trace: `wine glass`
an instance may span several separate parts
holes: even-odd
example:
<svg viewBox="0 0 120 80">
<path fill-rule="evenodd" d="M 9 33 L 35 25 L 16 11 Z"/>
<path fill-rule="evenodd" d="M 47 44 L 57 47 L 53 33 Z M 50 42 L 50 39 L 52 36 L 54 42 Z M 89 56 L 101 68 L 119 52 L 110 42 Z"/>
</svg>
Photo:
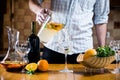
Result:
<svg viewBox="0 0 120 80">
<path fill-rule="evenodd" d="M 63 29 L 64 37 L 64 41 L 62 38 L 61 39 L 59 35 L 59 40 L 58 40 L 60 48 L 62 49 L 65 54 L 65 67 L 62 71 L 61 69 L 60 72 L 73 72 L 73 70 L 69 70 L 67 66 L 67 56 L 68 54 L 72 54 L 72 49 L 73 45 L 71 39 L 70 34 L 69 34 L 67 29 Z"/>
<path fill-rule="evenodd" d="M 27 55 L 29 52 L 31 48 L 31 46 L 29 42 L 30 41 L 17 41 L 16 44 L 16 51 L 20 56 L 22 60 L 22 64 L 25 65 L 29 62 L 27 56 L 29 55 Z M 24 72 L 24 70 L 21 71 Z"/>
<path fill-rule="evenodd" d="M 115 52 L 116 65 L 116 69 L 115 67 L 114 71 L 112 71 L 112 73 L 116 73 L 115 74 L 120 72 L 119 66 L 120 60 L 120 40 L 114 40 L 110 41 L 110 44 L 109 45 Z"/>
</svg>

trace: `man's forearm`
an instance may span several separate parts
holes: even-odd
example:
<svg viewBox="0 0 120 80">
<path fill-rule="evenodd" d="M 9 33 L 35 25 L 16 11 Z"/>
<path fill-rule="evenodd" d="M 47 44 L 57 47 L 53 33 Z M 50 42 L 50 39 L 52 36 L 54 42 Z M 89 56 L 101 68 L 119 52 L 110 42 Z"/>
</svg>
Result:
<svg viewBox="0 0 120 80">
<path fill-rule="evenodd" d="M 98 46 L 105 46 L 106 38 L 107 26 L 107 24 L 100 24 L 96 25 L 95 29 L 96 27 L 96 33 L 98 41 Z"/>
</svg>

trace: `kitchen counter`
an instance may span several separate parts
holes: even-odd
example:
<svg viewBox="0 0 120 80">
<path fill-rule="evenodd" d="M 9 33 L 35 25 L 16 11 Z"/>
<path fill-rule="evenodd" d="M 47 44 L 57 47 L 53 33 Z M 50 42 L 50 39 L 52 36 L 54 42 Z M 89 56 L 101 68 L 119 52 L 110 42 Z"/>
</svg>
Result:
<svg viewBox="0 0 120 80">
<path fill-rule="evenodd" d="M 36 72 L 32 75 L 27 74 L 18 72 L 7 72 L 0 64 L 0 80 L 120 80 L 120 74 L 114 74 L 110 72 L 115 68 L 115 64 L 111 64 L 107 67 L 106 67 L 103 69 L 89 69 L 80 64 L 68 64 L 68 68 L 73 70 L 75 72 L 71 73 L 65 73 L 59 72 L 59 70 L 64 69 L 64 64 L 49 64 L 49 70 L 45 72 Z"/>
</svg>

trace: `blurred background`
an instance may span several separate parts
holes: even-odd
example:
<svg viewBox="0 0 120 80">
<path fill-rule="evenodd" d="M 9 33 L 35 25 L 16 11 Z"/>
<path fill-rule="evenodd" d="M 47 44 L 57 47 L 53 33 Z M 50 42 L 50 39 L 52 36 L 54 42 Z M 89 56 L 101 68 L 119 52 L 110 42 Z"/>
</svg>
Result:
<svg viewBox="0 0 120 80">
<path fill-rule="evenodd" d="M 20 31 L 20 39 L 24 40 L 28 38 L 28 37 L 31 33 L 31 21 L 34 20 L 35 20 L 35 14 L 32 13 L 29 8 L 28 3 L 29 0 L 0 0 L 0 51 L 5 51 L 7 50 L 8 46 L 8 39 L 6 27 L 7 26 L 13 27 L 19 31 Z M 110 40 L 115 39 L 120 39 L 120 0 L 111 0 L 111 10 L 109 16 L 108 30 L 107 34 L 108 40 L 107 42 L 108 44 Z M 50 7 L 49 2 L 50 4 L 50 0 L 45 0 L 45 2 L 43 4 L 44 7 L 48 8 Z M 94 42 L 94 46 L 97 47 L 97 42 L 96 35 L 93 27 L 94 34 L 93 32 Z M 37 24 L 37 32 L 40 28 L 40 25 Z M 3 52 L 0 53 L 0 54 L 3 53 Z M 42 48 L 42 45 L 41 46 Z"/>
</svg>

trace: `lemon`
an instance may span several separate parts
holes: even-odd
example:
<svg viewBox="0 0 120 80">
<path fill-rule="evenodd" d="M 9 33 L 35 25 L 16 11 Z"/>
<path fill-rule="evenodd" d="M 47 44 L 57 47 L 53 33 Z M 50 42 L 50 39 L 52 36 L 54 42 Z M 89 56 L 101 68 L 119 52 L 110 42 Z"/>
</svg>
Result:
<svg viewBox="0 0 120 80">
<path fill-rule="evenodd" d="M 37 64 L 38 64 L 38 70 L 41 71 L 47 71 L 49 66 L 48 61 L 44 59 L 40 60 L 39 60 Z"/>
<path fill-rule="evenodd" d="M 94 49 L 87 49 L 89 50 L 85 51 L 85 53 L 83 57 L 83 60 L 85 60 L 96 55 L 97 55 L 97 51 Z"/>
<path fill-rule="evenodd" d="M 30 63 L 26 65 L 25 68 L 27 71 L 36 71 L 37 69 L 37 64 L 35 63 Z"/>
</svg>

